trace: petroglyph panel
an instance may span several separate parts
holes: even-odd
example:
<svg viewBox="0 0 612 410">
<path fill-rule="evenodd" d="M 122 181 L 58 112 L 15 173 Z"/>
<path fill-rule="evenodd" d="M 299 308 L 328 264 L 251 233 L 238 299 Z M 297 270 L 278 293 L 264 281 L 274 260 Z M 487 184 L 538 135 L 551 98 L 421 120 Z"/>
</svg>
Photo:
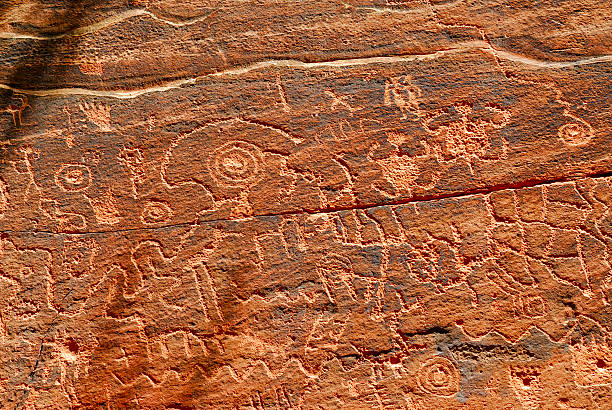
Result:
<svg viewBox="0 0 612 410">
<path fill-rule="evenodd" d="M 393 205 L 378 206 L 362 210 L 246 218 L 117 233 L 53 235 L 6 233 L 2 243 L 2 279 L 5 304 L 2 314 L 2 340 L 6 347 L 26 342 L 23 331 L 33 329 L 28 366 L 4 381 L 4 402 L 17 402 L 35 393 L 35 404 L 47 394 L 92 408 L 107 403 L 120 406 L 182 403 L 192 407 L 255 406 L 332 406 L 339 401 L 348 406 L 370 406 L 380 402 L 391 407 L 414 405 L 519 406 L 537 408 L 564 403 L 587 408 L 606 404 L 612 379 L 610 365 L 611 230 L 607 228 L 612 201 L 610 177 L 599 177 Z M 18 364 L 9 355 L 5 357 L 5 373 Z M 55 392 L 55 379 L 68 390 Z M 37 360 L 37 346 L 43 346 L 43 355 Z"/>
<path fill-rule="evenodd" d="M 305 409 L 608 408 L 612 398 L 612 151 L 610 6 L 595 0 L 568 1 L 374 0 L 277 1 L 219 0 L 29 1 L 0 3 L 0 295 L 0 407 L 10 409 Z"/>
<path fill-rule="evenodd" d="M 456 50 L 424 57 L 398 57 L 387 61 L 361 60 L 338 66 L 332 64 L 260 65 L 193 81 L 175 89 L 151 89 L 140 94 L 71 95 L 71 90 L 35 99 L 43 111 L 28 110 L 22 127 L 16 128 L 8 115 L 2 126 L 12 135 L 3 146 L 5 202 L 1 228 L 20 231 L 29 225 L 40 231 L 63 232 L 111 231 L 119 226 L 128 229 L 254 216 L 357 208 L 487 190 L 492 187 L 517 186 L 605 173 L 610 169 L 611 117 L 599 113 L 598 108 L 611 105 L 606 79 L 598 74 L 609 69 L 609 63 L 601 62 L 563 68 L 534 67 L 519 61 L 506 68 L 507 61 L 480 50 Z M 581 75 L 581 87 L 567 79 Z M 583 93 L 586 86 L 593 94 Z"/>
</svg>

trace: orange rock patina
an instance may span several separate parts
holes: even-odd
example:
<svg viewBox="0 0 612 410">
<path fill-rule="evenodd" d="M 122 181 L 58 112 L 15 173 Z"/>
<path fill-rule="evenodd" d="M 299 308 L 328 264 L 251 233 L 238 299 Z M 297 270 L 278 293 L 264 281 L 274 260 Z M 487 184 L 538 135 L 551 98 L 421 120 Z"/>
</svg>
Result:
<svg viewBox="0 0 612 410">
<path fill-rule="evenodd" d="M 519 1 L 369 0 L 226 0 L 137 0 L 131 1 L 27 0 L 0 4 L 0 125 L 2 129 L 0 194 L 0 407 L 8 409 L 227 409 L 242 408 L 451 409 L 606 409 L 612 402 L 612 49 L 611 6 L 600 0 Z"/>
</svg>

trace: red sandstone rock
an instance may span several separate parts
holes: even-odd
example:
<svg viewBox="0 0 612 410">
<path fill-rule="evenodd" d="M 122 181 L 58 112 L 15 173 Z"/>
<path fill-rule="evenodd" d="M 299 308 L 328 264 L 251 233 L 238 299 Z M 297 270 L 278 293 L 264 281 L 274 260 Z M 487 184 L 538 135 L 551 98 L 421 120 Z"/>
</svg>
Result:
<svg viewBox="0 0 612 410">
<path fill-rule="evenodd" d="M 612 158 L 610 6 L 600 1 L 529 3 L 518 1 L 283 1 L 279 2 L 147 1 L 93 3 L 58 0 L 45 5 L 36 1 L 0 4 L 0 66 L 2 149 L 0 181 L 0 401 L 5 409 L 133 408 L 154 409 L 198 408 L 607 408 L 612 400 Z"/>
</svg>

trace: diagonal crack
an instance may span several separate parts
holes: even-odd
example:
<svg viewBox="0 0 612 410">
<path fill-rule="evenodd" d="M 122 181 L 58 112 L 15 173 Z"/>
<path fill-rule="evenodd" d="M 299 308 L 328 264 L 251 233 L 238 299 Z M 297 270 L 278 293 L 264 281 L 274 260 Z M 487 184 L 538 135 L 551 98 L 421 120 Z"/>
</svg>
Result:
<svg viewBox="0 0 612 410">
<path fill-rule="evenodd" d="M 153 227 L 143 227 L 81 232 L 58 232 L 39 230 L 1 230 L 0 234 L 28 234 L 81 236 L 86 235 L 101 235 L 119 233 L 154 231 L 183 227 L 192 227 L 218 223 L 238 221 L 242 220 L 272 218 L 284 216 L 328 214 L 358 209 L 363 210 L 416 203 L 430 202 L 453 198 L 462 198 L 480 194 L 485 195 L 495 192 L 512 189 L 528 188 L 566 182 L 612 177 L 612 171 L 601 171 L 595 173 L 544 180 L 540 179 L 532 179 L 510 184 L 501 184 L 453 193 L 446 194 L 417 196 L 401 200 L 378 203 L 360 204 L 342 207 L 332 207 L 321 209 L 307 209 L 255 215 L 245 218 L 222 218 L 202 220 L 197 222 L 188 222 L 176 223 Z"/>
<path fill-rule="evenodd" d="M 452 198 L 460 198 L 467 197 L 479 194 L 486 195 L 495 192 L 511 189 L 529 188 L 534 187 L 581 180 L 586 179 L 592 179 L 612 177 L 612 171 L 606 171 L 578 176 L 562 177 L 554 179 L 545 180 L 539 179 L 528 179 L 520 182 L 508 184 L 500 184 L 453 193 L 415 196 L 406 199 L 382 203 L 360 204 L 352 206 L 338 207 L 332 207 L 316 210 L 290 211 L 282 213 L 270 214 L 262 214 L 257 216 L 264 217 L 268 217 L 288 215 L 311 214 L 325 214 L 343 211 L 362 209 L 362 210 L 383 207 L 435 201 Z"/>
</svg>

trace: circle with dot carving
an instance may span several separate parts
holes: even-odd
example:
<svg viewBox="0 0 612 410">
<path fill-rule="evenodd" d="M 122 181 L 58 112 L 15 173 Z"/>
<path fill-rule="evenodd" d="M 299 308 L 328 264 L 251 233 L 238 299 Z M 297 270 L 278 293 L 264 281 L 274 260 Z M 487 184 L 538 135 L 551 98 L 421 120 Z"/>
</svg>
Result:
<svg viewBox="0 0 612 410">
<path fill-rule="evenodd" d="M 422 365 L 418 373 L 418 381 L 420 386 L 429 393 L 441 396 L 451 396 L 455 394 L 459 391 L 460 376 L 459 372 L 453 363 L 449 360 L 443 357 L 438 356 L 429 360 Z"/>
<path fill-rule="evenodd" d="M 215 150 L 209 161 L 209 168 L 213 177 L 222 185 L 233 187 L 238 187 L 247 185 L 257 180 L 259 176 L 263 162 L 263 155 L 261 151 L 257 146 L 241 141 L 232 141 L 222 146 Z"/>
<path fill-rule="evenodd" d="M 91 172 L 87 166 L 79 164 L 64 164 L 57 172 L 55 176 L 56 184 L 66 191 L 72 191 L 72 192 L 84 190 L 91 184 Z"/>
<path fill-rule="evenodd" d="M 582 145 L 587 144 L 591 140 L 592 136 L 592 129 L 588 124 L 580 122 L 574 122 L 565 124 L 559 128 L 559 137 L 566 143 L 570 145 Z"/>
<path fill-rule="evenodd" d="M 141 220 L 146 224 L 153 224 L 165 222 L 171 219 L 173 214 L 172 209 L 166 204 L 162 202 L 154 201 L 149 201 L 145 206 L 141 214 Z"/>
</svg>

